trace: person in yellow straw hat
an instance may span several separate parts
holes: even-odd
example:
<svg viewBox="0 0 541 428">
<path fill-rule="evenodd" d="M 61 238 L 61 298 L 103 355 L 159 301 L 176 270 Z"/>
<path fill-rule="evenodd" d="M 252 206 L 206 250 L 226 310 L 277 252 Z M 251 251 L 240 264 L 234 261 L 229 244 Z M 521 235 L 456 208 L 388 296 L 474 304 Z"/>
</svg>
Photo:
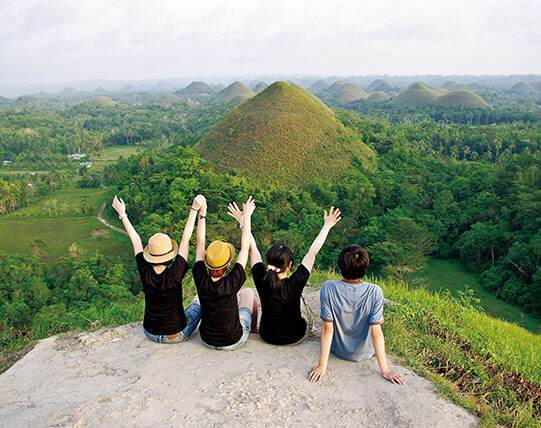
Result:
<svg viewBox="0 0 541 428">
<path fill-rule="evenodd" d="M 250 288 L 240 291 L 246 280 L 245 268 L 250 247 L 251 227 L 251 217 L 255 209 L 255 204 L 251 196 L 243 207 L 243 224 L 240 250 L 233 268 L 227 273 L 235 255 L 234 245 L 220 241 L 213 241 L 205 251 L 206 237 L 206 205 L 201 208 L 197 226 L 196 262 L 193 268 L 193 277 L 201 304 L 201 324 L 199 330 L 202 341 L 208 347 L 220 350 L 234 350 L 243 345 L 247 340 L 253 324 L 253 320 L 257 320 L 257 305 L 254 291 Z"/>
<path fill-rule="evenodd" d="M 145 296 L 145 307 L 143 327 L 145 335 L 151 340 L 158 343 L 177 343 L 186 340 L 193 332 L 199 323 L 201 316 L 201 309 L 197 296 L 187 308 L 183 309 L 182 281 L 188 269 L 188 262 L 189 242 L 193 233 L 197 215 L 202 207 L 206 205 L 206 200 L 201 194 L 194 198 L 183 233 L 180 246 L 165 233 L 156 233 L 150 237 L 148 244 L 144 249 L 140 237 L 128 218 L 124 201 L 115 196 L 113 200 L 113 207 L 118 214 L 132 243 L 136 261 Z"/>
</svg>

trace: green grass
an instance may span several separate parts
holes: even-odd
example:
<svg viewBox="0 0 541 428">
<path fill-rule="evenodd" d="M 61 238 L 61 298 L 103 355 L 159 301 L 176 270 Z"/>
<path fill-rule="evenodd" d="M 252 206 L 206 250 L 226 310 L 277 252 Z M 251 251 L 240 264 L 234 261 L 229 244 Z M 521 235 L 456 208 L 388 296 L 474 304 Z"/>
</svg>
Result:
<svg viewBox="0 0 541 428">
<path fill-rule="evenodd" d="M 523 327 L 537 334 L 541 333 L 541 319 L 535 317 L 523 312 L 516 306 L 499 299 L 493 294 L 484 289 L 473 274 L 465 270 L 458 261 L 435 259 L 431 259 L 425 269 L 418 274 L 429 291 L 444 291 L 448 290 L 453 297 L 459 297 L 470 290 L 474 298 L 479 300 L 478 306 L 485 312 L 492 317 L 511 322 Z"/>
<path fill-rule="evenodd" d="M 99 155 L 91 157 L 92 165 L 91 170 L 102 170 L 107 165 L 113 164 L 115 162 L 121 157 L 128 157 L 137 153 L 140 151 L 140 148 L 136 146 L 112 146 L 104 149 Z"/>
</svg>

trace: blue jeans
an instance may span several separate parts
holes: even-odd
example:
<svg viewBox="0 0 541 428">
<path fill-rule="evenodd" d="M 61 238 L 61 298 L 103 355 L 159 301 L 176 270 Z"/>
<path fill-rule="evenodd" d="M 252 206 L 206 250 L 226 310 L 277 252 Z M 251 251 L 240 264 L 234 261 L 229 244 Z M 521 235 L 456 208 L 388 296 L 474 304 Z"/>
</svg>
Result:
<svg viewBox="0 0 541 428">
<path fill-rule="evenodd" d="M 223 346 L 216 346 L 210 345 L 202 341 L 204 345 L 211 349 L 220 350 L 232 351 L 242 346 L 247 340 L 249 336 L 251 330 L 252 318 L 252 311 L 248 308 L 242 306 L 239 310 L 239 319 L 243 330 L 243 334 L 239 340 L 235 343 L 231 345 Z"/>
<path fill-rule="evenodd" d="M 197 327 L 199 323 L 201 316 L 201 309 L 200 304 L 196 302 L 192 302 L 185 310 L 185 314 L 187 323 L 186 327 L 180 332 L 175 334 L 169 335 L 155 335 L 148 332 L 144 329 L 144 334 L 152 341 L 158 343 L 166 343 L 170 344 L 182 342 L 188 339 Z"/>
</svg>

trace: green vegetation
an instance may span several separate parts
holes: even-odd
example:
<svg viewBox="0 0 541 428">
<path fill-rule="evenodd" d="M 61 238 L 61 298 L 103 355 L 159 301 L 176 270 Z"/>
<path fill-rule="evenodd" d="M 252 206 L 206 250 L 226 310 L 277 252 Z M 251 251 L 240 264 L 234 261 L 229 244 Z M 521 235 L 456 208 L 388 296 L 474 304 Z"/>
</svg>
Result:
<svg viewBox="0 0 541 428">
<path fill-rule="evenodd" d="M 312 95 L 298 86 L 277 81 L 259 94 L 225 116 L 219 123 L 215 125 L 197 146 L 196 150 L 215 163 L 220 169 L 228 171 L 235 169 L 241 172 L 282 187 L 299 184 L 315 178 L 324 178 L 329 179 L 343 173 L 351 164 L 352 159 L 357 158 L 365 161 L 371 157 L 371 151 L 338 121 L 330 109 Z M 333 159 L 332 169 L 328 163 L 328 159 Z"/>
<path fill-rule="evenodd" d="M 435 104 L 449 107 L 481 108 L 488 107 L 490 106 L 478 95 L 475 92 L 467 90 L 458 90 L 456 91 L 452 91 L 446 94 L 441 96 L 435 100 Z"/>
<path fill-rule="evenodd" d="M 197 81 L 193 81 L 195 82 L 190 83 L 187 87 L 181 90 L 177 91 L 177 95 L 184 96 L 199 96 L 204 95 L 209 96 L 214 93 L 214 89 L 209 85 L 205 82 Z"/>
<path fill-rule="evenodd" d="M 423 83 L 418 82 L 412 85 L 406 90 L 398 95 L 398 97 L 394 101 L 398 105 L 416 106 L 425 104 L 430 103 L 440 96 L 442 95 L 437 91 Z"/>
<path fill-rule="evenodd" d="M 135 154 L 141 150 L 138 146 L 113 146 L 112 147 L 108 147 L 90 158 L 92 165 L 92 169 L 96 169 L 101 171 L 108 165 L 112 165 L 121 157 L 128 157 Z"/>
<path fill-rule="evenodd" d="M 254 96 L 255 94 L 252 90 L 239 81 L 235 81 L 217 94 L 213 99 L 213 102 L 217 104 L 224 104 L 236 102 L 242 102 Z"/>
<path fill-rule="evenodd" d="M 492 318 L 470 306 L 466 300 L 456 300 L 441 294 L 431 294 L 424 290 L 416 290 L 398 282 L 383 281 L 382 285 L 386 298 L 399 303 L 387 309 L 384 331 L 389 352 L 434 381 L 441 392 L 451 397 L 459 404 L 482 417 L 484 425 L 529 426 L 539 426 L 541 415 L 541 336 L 532 334 L 520 327 Z"/>
<path fill-rule="evenodd" d="M 541 334 L 541 318 L 537 318 L 529 314 L 523 312 L 516 306 L 505 302 L 498 298 L 492 293 L 486 290 L 478 280 L 475 275 L 468 271 L 457 261 L 438 259 L 430 259 L 425 268 L 418 272 L 418 277 L 421 284 L 431 291 L 436 292 L 444 292 L 449 291 L 454 298 L 471 298 L 471 304 L 484 312 L 489 316 L 517 324 L 536 334 Z"/>
</svg>

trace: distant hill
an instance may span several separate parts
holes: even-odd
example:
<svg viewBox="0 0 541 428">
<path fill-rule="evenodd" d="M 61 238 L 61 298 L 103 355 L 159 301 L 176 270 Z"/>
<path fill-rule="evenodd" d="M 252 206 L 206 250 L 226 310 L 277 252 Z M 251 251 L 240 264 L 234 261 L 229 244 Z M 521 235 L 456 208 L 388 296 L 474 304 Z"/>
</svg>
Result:
<svg viewBox="0 0 541 428">
<path fill-rule="evenodd" d="M 383 102 L 388 100 L 391 98 L 387 93 L 380 91 L 379 91 L 372 93 L 366 100 L 366 101 L 371 102 Z"/>
<path fill-rule="evenodd" d="M 329 85 L 326 81 L 322 80 L 318 80 L 309 87 L 309 91 L 316 95 L 320 95 L 329 89 Z"/>
<path fill-rule="evenodd" d="M 255 94 L 252 90 L 245 85 L 239 81 L 236 81 L 231 84 L 221 91 L 214 97 L 213 102 L 217 104 L 224 104 L 235 101 L 243 101 L 254 96 Z"/>
<path fill-rule="evenodd" d="M 71 87 L 66 87 L 65 89 L 61 91 L 58 95 L 64 97 L 75 96 L 79 93 L 78 92 L 75 88 Z"/>
<path fill-rule="evenodd" d="M 429 103 L 433 101 L 441 95 L 439 92 L 430 87 L 423 83 L 418 82 L 413 84 L 407 89 L 403 92 L 399 94 L 395 101 L 398 105 L 409 106 L 416 106 Z"/>
<path fill-rule="evenodd" d="M 386 80 L 382 79 L 376 79 L 366 88 L 370 90 L 370 91 L 377 92 L 386 92 L 392 89 L 392 87 Z"/>
<path fill-rule="evenodd" d="M 11 105 L 15 102 L 12 99 L 0 96 L 0 105 L 5 106 Z"/>
<path fill-rule="evenodd" d="M 93 94 L 98 95 L 108 95 L 111 93 L 105 89 L 104 88 L 100 86 L 92 91 Z"/>
<path fill-rule="evenodd" d="M 307 91 L 296 85 L 283 82 L 275 82 L 259 94 L 245 102 L 222 118 L 195 147 L 196 151 L 215 163 L 217 168 L 227 171 L 235 169 L 244 174 L 272 182 L 278 187 L 297 186 L 304 184 L 310 179 L 318 177 L 327 180 L 344 172 L 351 164 L 353 158 L 357 158 L 369 166 L 374 153 L 339 121 L 327 106 Z"/>
<path fill-rule="evenodd" d="M 212 84 L 211 86 L 215 94 L 221 91 L 226 88 L 226 85 L 220 83 L 218 84 Z"/>
<path fill-rule="evenodd" d="M 209 96 L 215 93 L 214 89 L 210 85 L 205 82 L 199 81 L 194 81 L 187 86 L 183 89 L 177 91 L 175 95 L 184 96 Z"/>
<path fill-rule="evenodd" d="M 453 107 L 485 108 L 490 106 L 486 101 L 473 91 L 467 90 L 455 90 L 457 91 L 452 91 L 438 98 L 434 101 L 435 105 Z"/>
<path fill-rule="evenodd" d="M 259 82 L 254 86 L 253 90 L 256 94 L 261 92 L 269 86 L 267 83 L 263 82 Z"/>
<path fill-rule="evenodd" d="M 174 94 L 165 94 L 161 96 L 156 100 L 156 104 L 160 105 L 163 107 L 169 108 L 175 104 L 179 103 L 182 99 L 178 96 Z"/>
<path fill-rule="evenodd" d="M 330 99 L 337 102 L 344 103 L 356 101 L 368 98 L 369 94 L 363 89 L 356 85 L 352 83 L 344 83 L 339 85 L 333 85 L 326 93 L 326 98 Z"/>
<path fill-rule="evenodd" d="M 509 90 L 509 92 L 517 96 L 526 98 L 527 97 L 531 97 L 535 96 L 537 92 L 535 88 L 529 84 L 524 82 L 516 82 Z"/>
<path fill-rule="evenodd" d="M 441 87 L 437 88 L 431 88 L 439 95 L 445 95 L 449 93 L 449 89 Z"/>
</svg>

